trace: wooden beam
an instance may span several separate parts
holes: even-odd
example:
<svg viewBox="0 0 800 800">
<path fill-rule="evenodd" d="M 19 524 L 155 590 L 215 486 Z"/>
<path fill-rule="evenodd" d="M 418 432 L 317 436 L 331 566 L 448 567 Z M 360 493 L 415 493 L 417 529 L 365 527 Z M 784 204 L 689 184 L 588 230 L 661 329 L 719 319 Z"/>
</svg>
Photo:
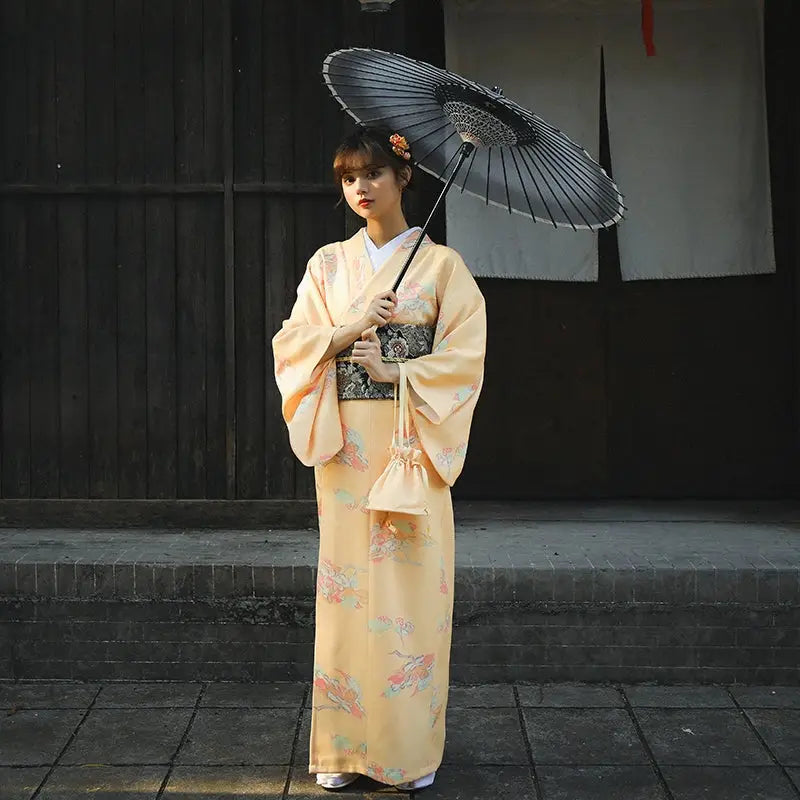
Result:
<svg viewBox="0 0 800 800">
<path fill-rule="evenodd" d="M 283 529 L 317 528 L 316 503 L 312 500 L 254 500 L 250 501 L 206 500 L 147 500 L 15 499 L 0 501 L 0 526 L 34 528 L 163 528 Z"/>
</svg>

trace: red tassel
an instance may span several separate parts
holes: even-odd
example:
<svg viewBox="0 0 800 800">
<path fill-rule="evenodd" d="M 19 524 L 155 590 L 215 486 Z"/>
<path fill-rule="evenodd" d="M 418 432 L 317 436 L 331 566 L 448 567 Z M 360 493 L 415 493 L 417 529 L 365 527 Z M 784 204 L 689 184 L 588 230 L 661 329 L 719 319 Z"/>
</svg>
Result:
<svg viewBox="0 0 800 800">
<path fill-rule="evenodd" d="M 654 26 L 654 19 L 653 4 L 652 0 L 642 0 L 641 6 L 642 8 L 642 32 L 647 56 L 654 56 L 656 52 L 653 38 Z"/>
</svg>

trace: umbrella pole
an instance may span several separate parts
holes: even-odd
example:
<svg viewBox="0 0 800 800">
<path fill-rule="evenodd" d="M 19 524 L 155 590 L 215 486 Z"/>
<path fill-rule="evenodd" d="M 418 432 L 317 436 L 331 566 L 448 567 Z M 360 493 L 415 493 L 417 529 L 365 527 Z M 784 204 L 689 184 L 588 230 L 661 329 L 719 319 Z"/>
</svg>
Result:
<svg viewBox="0 0 800 800">
<path fill-rule="evenodd" d="M 459 151 L 458 159 L 450 175 L 434 205 L 421 231 L 419 236 L 407 258 L 405 263 L 393 285 L 392 290 L 396 292 L 398 287 L 402 280 L 421 244 L 431 221 L 434 215 L 442 203 L 456 176 L 463 163 L 475 149 L 475 145 L 467 141 L 463 141 Z"/>
</svg>

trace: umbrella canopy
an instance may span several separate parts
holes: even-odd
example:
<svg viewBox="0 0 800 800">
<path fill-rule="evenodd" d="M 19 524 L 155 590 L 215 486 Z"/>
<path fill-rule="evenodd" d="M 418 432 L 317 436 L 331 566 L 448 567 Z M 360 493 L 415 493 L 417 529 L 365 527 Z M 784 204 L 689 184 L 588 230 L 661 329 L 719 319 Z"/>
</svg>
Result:
<svg viewBox="0 0 800 800">
<path fill-rule="evenodd" d="M 359 124 L 387 126 L 406 137 L 418 166 L 440 179 L 461 187 L 462 191 L 481 198 L 484 202 L 553 226 L 595 230 L 613 225 L 621 219 L 625 208 L 620 192 L 602 167 L 581 147 L 543 119 L 503 96 L 501 88 L 489 88 L 441 68 L 397 54 L 374 49 L 352 48 L 332 52 L 323 63 L 323 78 L 334 97 Z"/>
</svg>

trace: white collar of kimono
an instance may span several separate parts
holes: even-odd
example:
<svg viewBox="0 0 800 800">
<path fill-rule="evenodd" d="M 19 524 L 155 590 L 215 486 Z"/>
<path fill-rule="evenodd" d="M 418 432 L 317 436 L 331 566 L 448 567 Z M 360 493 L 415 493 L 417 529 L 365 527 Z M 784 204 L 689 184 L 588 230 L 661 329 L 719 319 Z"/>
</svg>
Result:
<svg viewBox="0 0 800 800">
<path fill-rule="evenodd" d="M 366 228 L 362 228 L 363 238 L 364 236 L 366 250 L 371 262 L 374 271 L 377 271 L 393 254 L 399 245 L 414 231 L 421 231 L 420 226 L 413 226 L 399 234 L 381 247 L 377 247 L 367 234 Z"/>
</svg>

